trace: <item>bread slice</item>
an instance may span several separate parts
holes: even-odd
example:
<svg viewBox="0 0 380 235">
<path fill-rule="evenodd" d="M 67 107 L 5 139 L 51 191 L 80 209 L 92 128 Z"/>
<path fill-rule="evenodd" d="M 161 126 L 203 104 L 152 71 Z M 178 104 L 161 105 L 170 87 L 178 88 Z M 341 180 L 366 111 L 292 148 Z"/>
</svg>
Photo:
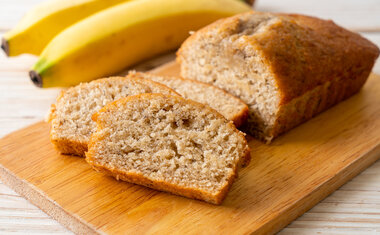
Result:
<svg viewBox="0 0 380 235">
<path fill-rule="evenodd" d="M 158 82 L 167 86 L 179 93 L 182 97 L 196 101 L 200 103 L 206 104 L 220 113 L 226 118 L 233 121 L 236 127 L 240 127 L 247 120 L 248 114 L 248 107 L 243 101 L 236 97 L 221 89 L 206 83 L 201 82 L 193 80 L 170 76 L 161 76 L 148 73 L 130 72 L 128 77 L 141 78 L 149 79 Z"/>
<path fill-rule="evenodd" d="M 50 133 L 51 141 L 60 152 L 64 154 L 69 154 L 83 156 L 88 144 L 90 136 L 95 129 L 96 125 L 91 120 L 92 115 L 108 103 L 123 97 L 144 93 L 161 93 L 174 95 L 178 95 L 175 91 L 161 84 L 149 80 L 118 77 L 111 77 L 93 81 L 89 83 L 83 83 L 77 86 L 68 89 L 61 92 L 56 101 L 56 104 L 52 106 L 49 116 L 49 120 L 51 124 L 51 129 Z"/>
<path fill-rule="evenodd" d="M 122 180 L 146 186 L 151 188 L 205 201 L 216 204 L 220 204 L 227 193 L 236 175 L 239 167 L 248 163 L 251 154 L 243 133 L 237 130 L 233 123 L 208 106 L 181 97 L 159 94 L 141 94 L 120 99 L 107 105 L 94 115 L 93 119 L 97 124 L 97 130 L 92 136 L 86 156 L 87 162 L 98 170 Z"/>
<path fill-rule="evenodd" d="M 186 40 L 178 51 L 178 61 L 181 65 L 181 75 L 186 78 L 194 79 L 214 85 L 227 91 L 243 100 L 249 107 L 249 113 L 247 129 L 250 134 L 265 141 L 269 142 L 275 137 L 358 92 L 365 82 L 379 54 L 379 49 L 372 43 L 358 34 L 344 29 L 329 21 L 301 15 L 250 12 L 217 21 L 195 33 Z"/>
</svg>

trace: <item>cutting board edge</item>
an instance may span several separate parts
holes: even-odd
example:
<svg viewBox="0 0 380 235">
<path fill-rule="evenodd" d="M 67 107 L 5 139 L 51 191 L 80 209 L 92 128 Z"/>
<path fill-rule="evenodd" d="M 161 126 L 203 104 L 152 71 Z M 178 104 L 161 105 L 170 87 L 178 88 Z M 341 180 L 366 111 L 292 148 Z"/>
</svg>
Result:
<svg viewBox="0 0 380 235">
<path fill-rule="evenodd" d="M 63 226 L 69 230 L 77 234 L 104 234 L 103 232 L 99 231 L 91 225 L 87 223 L 77 216 L 69 213 L 63 208 L 43 192 L 39 190 L 31 183 L 25 180 L 21 179 L 15 175 L 1 164 L 0 165 L 0 178 L 3 183 L 30 202 L 39 208 L 58 222 Z M 37 124 L 41 122 L 37 122 Z"/>
</svg>

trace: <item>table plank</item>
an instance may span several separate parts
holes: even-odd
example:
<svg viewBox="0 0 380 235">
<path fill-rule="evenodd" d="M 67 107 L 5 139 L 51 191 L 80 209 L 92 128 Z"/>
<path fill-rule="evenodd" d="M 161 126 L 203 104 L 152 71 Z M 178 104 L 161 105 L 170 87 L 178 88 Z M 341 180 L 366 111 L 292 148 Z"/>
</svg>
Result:
<svg viewBox="0 0 380 235">
<path fill-rule="evenodd" d="M 326 19 L 333 19 L 337 24 L 355 31 L 369 32 L 372 31 L 380 31 L 380 5 L 378 0 L 367 0 L 363 1 L 353 0 L 310 0 L 306 1 L 292 0 L 280 1 L 282 0 L 258 0 L 255 9 L 259 11 L 267 11 L 280 12 L 297 13 L 317 16 Z"/>
</svg>

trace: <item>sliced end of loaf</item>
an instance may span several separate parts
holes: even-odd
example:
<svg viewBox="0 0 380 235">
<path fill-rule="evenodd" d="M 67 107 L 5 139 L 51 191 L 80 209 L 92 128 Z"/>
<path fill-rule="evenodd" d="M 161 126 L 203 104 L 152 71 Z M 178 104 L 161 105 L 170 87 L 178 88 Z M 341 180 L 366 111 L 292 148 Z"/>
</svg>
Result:
<svg viewBox="0 0 380 235">
<path fill-rule="evenodd" d="M 52 106 L 48 119 L 51 124 L 51 129 L 50 134 L 51 140 L 57 150 L 64 154 L 68 154 L 84 156 L 90 136 L 95 129 L 96 125 L 91 119 L 92 115 L 108 103 L 123 97 L 144 93 L 161 93 L 175 95 L 179 95 L 175 91 L 161 84 L 149 80 L 118 77 L 111 77 L 93 81 L 89 83 L 84 83 L 61 92 L 57 99 L 56 104 Z"/>
<path fill-rule="evenodd" d="M 120 179 L 164 191 L 217 204 L 221 203 L 237 174 L 238 169 L 249 162 L 250 152 L 243 133 L 237 130 L 235 126 L 216 111 L 205 105 L 178 97 L 159 94 L 142 94 L 121 99 L 107 105 L 93 116 L 97 123 L 97 130 L 91 137 L 86 159 L 94 168 Z"/>
<path fill-rule="evenodd" d="M 216 22 L 202 29 L 188 38 L 177 53 L 177 59 L 181 67 L 181 76 L 186 78 L 199 80 L 221 88 L 239 98 L 248 105 L 249 111 L 247 124 L 242 128 L 255 137 L 268 142 L 273 138 L 273 130 L 276 120 L 277 110 L 279 109 L 280 95 L 272 73 L 266 64 L 266 60 L 260 52 L 246 42 L 250 35 L 258 33 L 265 30 L 269 25 L 276 23 L 276 19 L 273 15 L 267 14 L 260 14 L 255 18 L 250 19 L 248 13 L 238 16 L 225 19 Z"/>
</svg>

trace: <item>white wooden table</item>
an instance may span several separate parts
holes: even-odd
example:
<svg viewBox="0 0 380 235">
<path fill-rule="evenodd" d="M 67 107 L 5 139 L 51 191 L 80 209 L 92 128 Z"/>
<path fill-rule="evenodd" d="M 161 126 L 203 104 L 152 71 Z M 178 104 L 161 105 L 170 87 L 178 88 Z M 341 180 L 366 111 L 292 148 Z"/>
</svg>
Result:
<svg viewBox="0 0 380 235">
<path fill-rule="evenodd" d="M 307 234 L 380 234 L 380 160 L 372 166 L 359 175 L 281 231 L 280 235 Z M 0 137 L 20 128 L 38 121 L 44 118 L 50 105 L 54 101 L 58 91 L 57 89 L 48 89 L 44 90 L 34 87 L 27 76 L 28 68 L 37 60 L 30 56 L 22 56 L 10 59 L 6 58 L 4 54 L 0 52 Z M 255 10 L 266 11 L 289 12 L 308 14 L 332 20 L 345 27 L 358 32 L 380 46 L 380 0 L 312 0 L 307 1 L 289 0 L 258 0 Z M 73 234 L 43 212 L 0 182 L 0 234 Z M 25 12 L 41 0 L 0 0 L 0 35 L 14 26 Z M 173 55 L 168 55 L 139 66 L 142 70 L 156 66 L 173 58 Z M 380 74 L 380 60 L 375 65 L 374 72 Z"/>
</svg>

